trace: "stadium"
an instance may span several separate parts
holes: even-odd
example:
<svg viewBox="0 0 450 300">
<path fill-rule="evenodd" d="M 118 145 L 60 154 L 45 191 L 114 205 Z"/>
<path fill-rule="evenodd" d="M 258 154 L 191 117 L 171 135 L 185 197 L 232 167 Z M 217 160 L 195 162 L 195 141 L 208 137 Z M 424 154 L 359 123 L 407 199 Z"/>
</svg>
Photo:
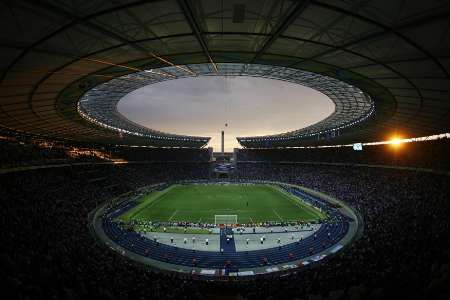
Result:
<svg viewBox="0 0 450 300">
<path fill-rule="evenodd" d="M 450 292 L 449 212 L 450 172 L 450 3 L 442 1 L 213 0 L 115 0 L 35 1 L 1 1 L 0 151 L 1 213 L 0 273 L 7 299 L 319 299 L 448 299 Z"/>
</svg>

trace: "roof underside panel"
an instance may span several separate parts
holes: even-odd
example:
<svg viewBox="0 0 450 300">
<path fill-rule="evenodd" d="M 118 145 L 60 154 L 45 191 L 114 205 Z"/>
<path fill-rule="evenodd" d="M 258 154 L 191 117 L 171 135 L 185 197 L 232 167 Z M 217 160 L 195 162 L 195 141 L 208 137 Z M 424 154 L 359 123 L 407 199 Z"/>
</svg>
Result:
<svg viewBox="0 0 450 300">
<path fill-rule="evenodd" d="M 70 139 L 99 142 L 167 146 L 201 146 L 160 139 L 156 142 L 145 137 L 129 136 L 87 121 L 77 111 L 78 100 L 90 89 L 118 77 L 148 69 L 164 68 L 173 65 L 203 64 L 211 72 L 216 72 L 219 63 L 237 63 L 279 66 L 316 73 L 340 80 L 358 88 L 371 97 L 375 105 L 375 112 L 369 120 L 337 136 L 300 142 L 306 144 L 325 144 L 383 139 L 393 131 L 409 137 L 448 132 L 450 127 L 450 4 L 445 1 L 432 0 L 428 1 L 377 0 L 373 1 L 319 0 L 302 1 L 274 0 L 259 1 L 185 0 L 133 1 L 81 0 L 47 1 L 4 1 L 0 3 L 0 126 L 59 139 Z M 181 77 L 190 72 L 175 68 L 169 76 Z M 266 146 L 269 138 L 254 146 Z M 289 143 L 280 142 L 278 146 L 285 146 Z"/>
</svg>

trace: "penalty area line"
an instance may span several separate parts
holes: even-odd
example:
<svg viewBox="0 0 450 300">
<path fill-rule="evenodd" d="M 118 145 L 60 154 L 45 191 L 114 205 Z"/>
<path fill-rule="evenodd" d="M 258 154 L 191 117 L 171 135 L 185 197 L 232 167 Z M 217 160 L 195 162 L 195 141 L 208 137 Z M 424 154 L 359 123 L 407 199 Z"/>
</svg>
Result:
<svg viewBox="0 0 450 300">
<path fill-rule="evenodd" d="M 273 209 L 274 214 L 282 221 L 283 221 L 283 218 Z"/>
<path fill-rule="evenodd" d="M 171 221 L 173 217 L 177 214 L 178 210 L 175 210 L 171 216 L 169 217 L 168 221 Z"/>
</svg>

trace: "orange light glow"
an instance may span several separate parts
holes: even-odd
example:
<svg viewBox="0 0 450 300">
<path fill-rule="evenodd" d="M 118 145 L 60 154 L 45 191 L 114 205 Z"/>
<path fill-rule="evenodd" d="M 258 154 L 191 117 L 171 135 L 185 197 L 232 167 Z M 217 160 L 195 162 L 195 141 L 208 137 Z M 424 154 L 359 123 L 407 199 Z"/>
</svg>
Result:
<svg viewBox="0 0 450 300">
<path fill-rule="evenodd" d="M 392 137 L 389 141 L 389 143 L 392 147 L 396 148 L 399 148 L 403 142 L 401 137 L 397 136 Z"/>
</svg>

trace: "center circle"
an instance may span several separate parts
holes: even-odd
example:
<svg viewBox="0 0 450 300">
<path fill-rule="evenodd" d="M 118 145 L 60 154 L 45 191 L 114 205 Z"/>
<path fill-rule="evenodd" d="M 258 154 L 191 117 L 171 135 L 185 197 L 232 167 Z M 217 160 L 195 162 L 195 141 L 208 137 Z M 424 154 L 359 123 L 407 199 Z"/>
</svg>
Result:
<svg viewBox="0 0 450 300">
<path fill-rule="evenodd" d="M 117 105 L 118 112 L 130 120 L 146 127 L 161 131 L 184 135 L 205 136 L 213 137 L 208 146 L 220 150 L 220 131 L 225 129 L 225 150 L 231 152 L 233 148 L 240 147 L 235 137 L 242 136 L 253 136 L 277 134 L 303 128 L 323 120 L 335 111 L 335 104 L 324 94 L 308 87 L 286 81 L 247 76 L 199 76 L 165 81 L 140 88 L 124 96 Z"/>
</svg>

